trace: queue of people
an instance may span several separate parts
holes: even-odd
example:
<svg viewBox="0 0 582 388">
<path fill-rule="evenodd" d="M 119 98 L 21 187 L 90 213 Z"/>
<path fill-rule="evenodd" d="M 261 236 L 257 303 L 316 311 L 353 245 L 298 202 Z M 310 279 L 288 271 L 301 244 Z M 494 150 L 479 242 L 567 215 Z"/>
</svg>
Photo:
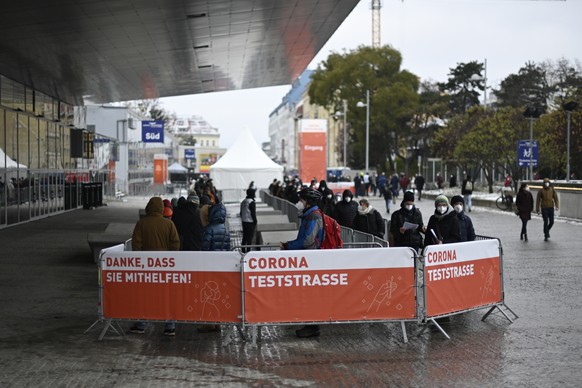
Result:
<svg viewBox="0 0 582 388">
<path fill-rule="evenodd" d="M 152 196 L 147 205 L 145 211 L 146 215 L 138 221 L 134 228 L 132 239 L 132 251 L 227 251 L 231 250 L 230 234 L 225 225 L 226 217 L 226 209 L 220 200 L 218 193 L 210 179 L 201 179 L 192 184 L 187 198 L 182 197 L 170 200 Z M 145 334 L 146 323 L 142 321 L 136 321 L 129 330 L 132 334 Z M 165 323 L 163 335 L 170 336 L 175 336 L 175 322 L 170 321 Z M 221 330 L 218 325 L 203 325 L 197 329 L 202 333 L 212 332 Z"/>
</svg>

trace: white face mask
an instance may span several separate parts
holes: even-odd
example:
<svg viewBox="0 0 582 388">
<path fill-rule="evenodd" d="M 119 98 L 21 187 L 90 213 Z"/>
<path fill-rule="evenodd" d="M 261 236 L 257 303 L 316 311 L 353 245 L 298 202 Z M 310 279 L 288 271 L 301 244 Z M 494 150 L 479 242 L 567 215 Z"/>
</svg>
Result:
<svg viewBox="0 0 582 388">
<path fill-rule="evenodd" d="M 409 211 L 412 210 L 413 206 L 414 205 L 405 205 L 405 209 Z"/>
<path fill-rule="evenodd" d="M 348 204 L 351 200 L 351 197 L 347 197 L 344 199 Z"/>
<path fill-rule="evenodd" d="M 455 205 L 454 208 L 457 213 L 459 213 L 463 211 L 463 206 L 461 205 Z"/>
<path fill-rule="evenodd" d="M 440 214 L 443 214 L 447 212 L 448 206 L 439 206 L 438 205 L 437 210 Z"/>
<path fill-rule="evenodd" d="M 360 212 L 364 212 L 366 208 L 364 206 L 360 205 L 358 207 L 358 211 Z"/>
<path fill-rule="evenodd" d="M 326 198 L 331 199 L 332 197 L 332 195 L 330 194 L 326 196 L 328 197 Z"/>
<path fill-rule="evenodd" d="M 526 191 L 530 191 L 530 188 L 529 187 L 525 187 L 524 190 Z"/>
<path fill-rule="evenodd" d="M 549 187 L 550 183 L 549 185 L 549 182 L 545 182 L 544 185 L 545 187 Z"/>
<path fill-rule="evenodd" d="M 304 210 L 305 206 L 303 202 L 302 201 L 298 201 L 300 202 L 297 202 L 295 206 L 296 206 L 296 207 L 300 212 Z"/>
</svg>

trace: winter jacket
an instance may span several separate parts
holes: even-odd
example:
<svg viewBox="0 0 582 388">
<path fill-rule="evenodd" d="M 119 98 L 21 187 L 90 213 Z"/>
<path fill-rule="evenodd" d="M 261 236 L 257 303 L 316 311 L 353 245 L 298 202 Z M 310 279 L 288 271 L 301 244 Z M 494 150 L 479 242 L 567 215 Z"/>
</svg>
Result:
<svg viewBox="0 0 582 388">
<path fill-rule="evenodd" d="M 466 215 L 464 211 L 460 212 L 462 213 L 457 213 L 457 217 L 459 222 L 459 230 L 461 242 L 469 241 L 473 241 L 476 239 L 476 235 L 474 229 L 471 218 Z"/>
<path fill-rule="evenodd" d="M 463 179 L 461 193 L 463 196 L 466 195 L 471 195 L 473 191 L 473 187 L 474 185 L 472 181 L 465 179 L 464 181 Z"/>
<path fill-rule="evenodd" d="M 240 207 L 240 211 L 241 221 L 244 223 L 252 223 L 257 224 L 256 209 L 256 201 L 252 198 L 246 197 L 241 203 Z"/>
<path fill-rule="evenodd" d="M 425 245 L 434 245 L 439 243 L 439 240 L 445 243 L 452 243 L 461 242 L 460 230 L 459 225 L 459 221 L 454 210 L 441 215 L 435 211 L 435 214 L 430 217 L 427 227 L 426 234 Z M 436 240 L 434 236 L 434 235 L 436 235 Z"/>
<path fill-rule="evenodd" d="M 336 204 L 334 209 L 333 218 L 342 226 L 349 228 L 353 228 L 353 224 L 358 210 L 358 206 L 357 202 L 352 200 L 349 202 L 342 200 Z"/>
<path fill-rule="evenodd" d="M 202 251 L 228 251 L 231 249 L 229 232 L 226 229 L 225 223 L 226 219 L 226 209 L 223 204 L 220 202 L 210 208 L 209 213 L 209 224 L 205 227 L 202 244 Z"/>
<path fill-rule="evenodd" d="M 538 191 L 536 199 L 536 212 L 540 212 L 540 208 L 552 208 L 556 207 L 559 208 L 559 202 L 557 194 L 555 190 L 551 185 L 547 187 L 544 186 L 542 189 Z M 549 178 L 545 178 L 543 183 L 549 182 Z"/>
<path fill-rule="evenodd" d="M 380 213 L 375 209 L 370 206 L 364 209 L 358 209 L 358 213 L 354 221 L 354 229 L 362 232 L 371 234 L 380 238 L 384 238 L 384 221 Z"/>
<path fill-rule="evenodd" d="M 202 246 L 203 226 L 202 226 L 200 210 L 196 204 L 190 201 L 186 201 L 175 208 L 172 218 L 180 237 L 181 247 L 180 249 L 184 251 L 197 251 L 201 250 Z"/>
<path fill-rule="evenodd" d="M 400 247 L 410 247 L 416 249 L 422 248 L 423 244 L 423 238 L 420 233 L 424 226 L 421 211 L 414 206 L 410 211 L 403 207 L 393 213 L 391 217 L 390 230 L 395 246 Z M 413 229 L 407 230 L 403 233 L 400 232 L 400 228 L 404 225 L 405 222 L 413 223 L 418 225 L 417 229 L 411 230 Z"/>
<path fill-rule="evenodd" d="M 534 203 L 533 196 L 530 191 L 520 189 L 516 197 L 516 201 L 517 213 L 519 217 L 523 220 L 531 220 L 531 212 L 533 211 Z"/>
<path fill-rule="evenodd" d="M 174 224 L 172 221 L 163 217 L 163 213 L 164 207 L 162 199 L 158 197 L 151 198 L 146 206 L 146 216 L 140 219 L 135 225 L 132 237 L 132 250 L 137 251 L 177 251 L 180 247 L 180 242 L 178 233 Z"/>
<path fill-rule="evenodd" d="M 323 219 L 317 205 L 310 207 L 300 216 L 301 222 L 296 239 L 285 243 L 285 249 L 291 250 L 314 249 L 319 249 L 321 243 L 323 239 Z"/>
</svg>

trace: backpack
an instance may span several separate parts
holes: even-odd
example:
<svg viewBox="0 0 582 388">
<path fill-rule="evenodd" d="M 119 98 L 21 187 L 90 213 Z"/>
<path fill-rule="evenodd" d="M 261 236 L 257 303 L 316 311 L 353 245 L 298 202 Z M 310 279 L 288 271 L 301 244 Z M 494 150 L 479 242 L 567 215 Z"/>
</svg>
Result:
<svg viewBox="0 0 582 388">
<path fill-rule="evenodd" d="M 324 227 L 323 240 L 320 245 L 320 249 L 334 249 L 343 247 L 343 241 L 341 237 L 341 230 L 340 226 L 335 219 L 325 214 L 320 210 L 320 213 L 322 217 Z"/>
</svg>

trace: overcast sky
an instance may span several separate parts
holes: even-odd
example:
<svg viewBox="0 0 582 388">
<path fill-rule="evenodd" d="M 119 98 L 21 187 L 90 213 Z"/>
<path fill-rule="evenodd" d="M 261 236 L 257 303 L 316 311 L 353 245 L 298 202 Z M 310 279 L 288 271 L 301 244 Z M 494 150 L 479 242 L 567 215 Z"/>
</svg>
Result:
<svg viewBox="0 0 582 388">
<path fill-rule="evenodd" d="M 582 0 L 383 0 L 381 14 L 381 43 L 391 45 L 400 51 L 403 57 L 403 67 L 414 73 L 424 80 L 445 81 L 450 68 L 462 62 L 487 60 L 487 85 L 495 87 L 508 75 L 516 72 L 528 61 L 556 60 L 563 57 L 573 61 L 582 61 Z M 161 99 L 164 108 L 181 116 L 200 115 L 221 132 L 220 146 L 227 148 L 232 145 L 241 129 L 248 126 L 259 144 L 268 140 L 268 116 L 280 103 L 282 98 L 290 89 L 290 85 L 275 87 L 167 98 Z M 362 0 L 308 66 L 313 69 L 333 51 L 353 50 L 359 46 L 371 44 L 371 13 L 369 0 Z"/>
</svg>

